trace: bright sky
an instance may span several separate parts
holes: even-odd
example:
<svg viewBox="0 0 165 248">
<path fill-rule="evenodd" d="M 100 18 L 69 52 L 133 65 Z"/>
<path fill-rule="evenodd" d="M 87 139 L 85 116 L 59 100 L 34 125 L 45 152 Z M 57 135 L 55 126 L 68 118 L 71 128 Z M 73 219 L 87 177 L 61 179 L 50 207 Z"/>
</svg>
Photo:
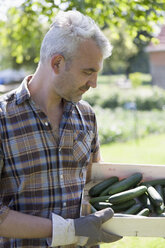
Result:
<svg viewBox="0 0 165 248">
<path fill-rule="evenodd" d="M 6 20 L 6 16 L 5 14 L 8 8 L 12 7 L 16 7 L 20 6 L 24 1 L 25 3 L 25 0 L 0 0 L 0 19 Z M 60 7 L 60 9 L 65 10 L 68 5 L 67 1 L 66 3 L 61 3 L 61 0 L 54 0 L 54 3 Z M 46 4 L 45 0 L 44 3 Z M 39 0 L 42 1 L 44 0 Z M 48 2 L 47 4 L 49 4 Z"/>
<path fill-rule="evenodd" d="M 21 5 L 24 1 L 25 0 L 0 0 L 0 19 L 4 19 L 5 21 L 6 17 L 5 14 L 8 8 L 16 6 L 16 7 Z"/>
</svg>

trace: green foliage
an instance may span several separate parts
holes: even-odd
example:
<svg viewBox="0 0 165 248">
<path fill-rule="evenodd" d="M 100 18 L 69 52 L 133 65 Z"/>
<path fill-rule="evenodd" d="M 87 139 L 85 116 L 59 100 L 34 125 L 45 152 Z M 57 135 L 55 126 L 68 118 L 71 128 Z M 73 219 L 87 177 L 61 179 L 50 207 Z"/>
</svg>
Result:
<svg viewBox="0 0 165 248">
<path fill-rule="evenodd" d="M 125 142 L 132 139 L 138 139 L 146 136 L 152 133 L 165 133 L 165 91 L 162 89 L 155 86 L 148 85 L 151 79 L 150 75 L 146 74 L 141 74 L 137 73 L 130 76 L 134 76 L 137 81 L 136 85 L 141 85 L 134 88 L 120 88 L 115 86 L 118 80 L 124 79 L 124 76 L 117 77 L 113 76 L 111 81 L 111 76 L 100 76 L 98 79 L 98 86 L 95 90 L 91 90 L 84 95 L 84 100 L 87 100 L 93 107 L 95 111 L 98 123 L 98 127 L 100 140 L 101 144 L 111 143 L 118 142 Z M 109 83 L 107 82 L 109 77 Z"/>
<path fill-rule="evenodd" d="M 155 86 L 151 88 L 145 88 L 147 89 L 146 92 L 144 87 L 142 87 L 138 90 L 136 91 L 137 93 L 135 97 L 136 97 L 135 101 L 137 106 L 137 109 L 142 110 L 148 110 L 157 109 L 161 110 L 164 109 L 165 105 L 165 92 L 164 90 L 159 88 Z"/>
<path fill-rule="evenodd" d="M 3 57 L 6 57 L 9 61 L 13 58 L 15 59 L 11 61 L 11 67 L 18 67 L 23 64 L 27 67 L 31 67 L 31 63 L 33 65 L 39 61 L 39 54 L 40 44 L 43 37 L 44 28 L 39 24 L 38 17 L 36 14 L 31 15 L 30 11 L 25 13 L 23 8 L 10 8 L 8 12 L 8 21 L 3 23 L 5 24 L 0 28 L 0 32 L 1 38 L 0 45 L 2 52 L 3 56 L 3 49 L 5 53 Z M 7 56 L 6 54 L 7 51 Z"/>
<path fill-rule="evenodd" d="M 125 142 L 129 140 L 143 138 L 150 134 L 154 134 L 165 133 L 165 115 L 164 111 L 157 111 L 159 110 L 151 111 L 134 111 L 124 110 L 120 108 L 113 110 L 107 109 L 103 109 L 98 106 L 94 108 L 96 115 L 98 124 L 99 136 L 101 144 L 105 144 L 115 142 Z"/>
<path fill-rule="evenodd" d="M 112 74 L 110 73 L 116 74 L 125 73 L 128 69 L 130 65 L 129 60 L 133 57 L 138 53 L 138 48 L 134 43 L 132 38 L 129 34 L 125 32 L 125 24 L 124 24 L 120 27 L 116 27 L 116 31 L 115 29 L 113 33 L 109 28 L 108 28 L 104 30 L 104 34 L 108 37 L 111 42 L 112 46 L 113 46 L 113 50 L 112 54 L 109 58 L 105 60 L 103 70 L 103 74 Z"/>
<path fill-rule="evenodd" d="M 164 109 L 165 105 L 165 91 L 162 89 L 156 86 L 151 86 L 146 84 L 149 84 L 151 79 L 150 75 L 144 74 L 135 73 L 135 75 L 131 73 L 131 79 L 135 81 L 133 81 L 134 85 L 141 85 L 143 85 L 138 87 L 134 88 L 120 88 L 111 83 L 111 76 L 106 76 L 109 77 L 109 85 L 99 84 L 98 82 L 98 86 L 97 89 L 87 92 L 84 96 L 84 100 L 88 101 L 92 106 L 98 105 L 103 108 L 107 108 L 114 109 L 118 107 L 125 108 L 128 103 L 133 103 L 135 104 L 137 109 L 140 110 L 149 110 L 156 109 L 160 110 Z M 119 82 L 122 79 L 118 78 Z M 144 83 L 145 86 L 143 86 Z"/>
<path fill-rule="evenodd" d="M 96 0 L 78 0 L 72 0 L 68 1 L 64 0 L 59 1 L 45 0 L 42 1 L 38 0 L 25 0 L 19 8 L 14 7 L 8 10 L 7 21 L 0 21 L 1 51 L 2 60 L 3 58 L 3 50 L 5 47 L 10 59 L 11 55 L 14 59 L 11 63 L 15 66 L 19 66 L 20 63 L 24 63 L 28 66 L 33 66 L 39 61 L 39 51 L 40 45 L 43 35 L 59 10 L 67 10 L 76 9 L 92 17 L 99 25 L 103 29 L 108 28 L 115 34 L 117 28 L 121 28 L 124 26 L 125 33 L 129 34 L 130 37 L 135 38 L 139 30 L 143 33 L 138 37 L 143 40 L 148 38 L 143 34 L 146 32 L 151 34 L 153 30 L 153 23 L 155 24 L 164 20 L 163 11 L 165 8 L 165 4 L 164 0 L 159 0 L 155 1 L 147 0 L 136 1 L 132 0 L 113 0 L 115 1 L 108 0 L 104 1 Z"/>
<path fill-rule="evenodd" d="M 141 86 L 142 84 L 146 85 L 147 84 L 151 84 L 151 79 L 152 81 L 151 75 L 147 74 L 143 74 L 139 72 L 134 72 L 136 73 L 131 73 L 129 74 L 129 78 L 131 82 L 133 87 Z"/>
</svg>

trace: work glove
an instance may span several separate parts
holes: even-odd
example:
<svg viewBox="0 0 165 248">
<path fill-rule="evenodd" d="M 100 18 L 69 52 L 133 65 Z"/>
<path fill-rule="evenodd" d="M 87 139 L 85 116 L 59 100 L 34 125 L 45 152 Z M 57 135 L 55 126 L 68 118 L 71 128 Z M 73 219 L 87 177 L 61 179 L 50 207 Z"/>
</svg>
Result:
<svg viewBox="0 0 165 248">
<path fill-rule="evenodd" d="M 84 237 L 88 237 L 88 240 L 87 240 L 85 245 L 87 246 L 91 246 L 96 245 L 100 243 L 109 243 L 117 241 L 122 238 L 121 236 L 117 235 L 107 232 L 102 229 L 102 224 L 104 223 L 113 217 L 114 213 L 112 209 L 111 208 L 107 208 L 102 210 L 101 210 L 87 216 L 79 218 L 74 220 L 75 230 L 75 235 L 79 237 L 83 236 Z"/>
<path fill-rule="evenodd" d="M 74 244 L 80 246 L 90 246 L 98 244 L 102 242 L 107 243 L 113 242 L 118 240 L 122 238 L 121 236 L 117 235 L 107 232 L 102 229 L 102 224 L 104 223 L 113 217 L 114 213 L 112 209 L 110 208 L 106 208 L 108 209 L 101 210 L 87 216 L 82 217 L 75 219 L 65 219 L 60 216 L 53 213 L 52 214 L 52 238 L 48 238 L 47 241 L 49 246 L 52 247 L 67 245 Z"/>
</svg>

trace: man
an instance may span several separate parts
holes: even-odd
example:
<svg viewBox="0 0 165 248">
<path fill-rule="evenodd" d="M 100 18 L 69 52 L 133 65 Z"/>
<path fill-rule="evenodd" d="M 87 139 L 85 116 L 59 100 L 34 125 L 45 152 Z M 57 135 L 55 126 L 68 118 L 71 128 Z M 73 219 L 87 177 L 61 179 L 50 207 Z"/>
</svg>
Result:
<svg viewBox="0 0 165 248">
<path fill-rule="evenodd" d="M 0 217 L 0 245 L 4 248 L 36 247 L 40 248 L 62 246 L 70 247 L 94 245 L 100 242 L 114 242 L 122 237 L 105 232 L 101 229 L 101 225 L 112 217 L 114 212 L 110 209 L 96 212 L 95 214 L 84 217 L 80 217 L 81 200 L 87 173 L 90 163 L 100 161 L 99 146 L 95 116 L 90 106 L 81 100 L 82 96 L 90 87 L 95 88 L 98 74 L 102 67 L 103 59 L 110 55 L 111 47 L 108 41 L 93 21 L 89 18 L 76 11 L 59 12 L 44 39 L 41 47 L 40 62 L 34 75 L 28 76 L 22 83 L 19 88 L 1 97 L 0 104 L 0 159 L 1 163 L 0 198 L 1 202 Z"/>
</svg>

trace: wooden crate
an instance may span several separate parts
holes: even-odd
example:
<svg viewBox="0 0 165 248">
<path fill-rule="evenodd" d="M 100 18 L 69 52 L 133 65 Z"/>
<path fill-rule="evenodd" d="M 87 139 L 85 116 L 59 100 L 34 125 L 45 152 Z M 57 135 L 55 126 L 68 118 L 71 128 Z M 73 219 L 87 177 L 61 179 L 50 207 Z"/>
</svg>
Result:
<svg viewBox="0 0 165 248">
<path fill-rule="evenodd" d="M 136 164 L 123 164 L 101 163 L 93 163 L 91 173 L 91 182 L 87 183 L 84 191 L 84 203 L 89 201 L 88 191 L 92 186 L 106 178 L 113 176 L 118 176 L 120 180 L 131 175 L 132 174 L 140 171 L 143 175 L 143 180 L 149 180 L 154 179 L 165 178 L 165 165 L 158 165 Z M 152 237 L 165 237 L 165 217 L 140 217 L 136 216 L 134 217 L 114 217 L 103 225 L 104 229 L 108 231 L 119 235 L 126 236 Z"/>
</svg>

